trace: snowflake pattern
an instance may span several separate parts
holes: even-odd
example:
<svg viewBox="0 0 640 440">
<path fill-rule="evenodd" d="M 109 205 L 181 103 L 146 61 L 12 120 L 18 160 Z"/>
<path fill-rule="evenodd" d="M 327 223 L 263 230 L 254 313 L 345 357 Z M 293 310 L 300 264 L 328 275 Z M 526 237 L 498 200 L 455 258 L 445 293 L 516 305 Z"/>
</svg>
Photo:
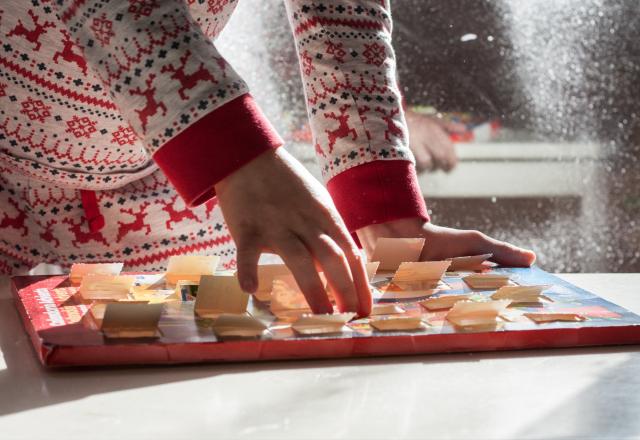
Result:
<svg viewBox="0 0 640 440">
<path fill-rule="evenodd" d="M 384 46 L 380 44 L 376 43 L 370 44 L 364 44 L 365 50 L 363 53 L 367 64 L 376 66 L 381 67 L 384 63 L 386 58 L 386 54 Z"/>
<path fill-rule="evenodd" d="M 207 5 L 207 11 L 213 14 L 217 14 L 221 12 L 229 2 L 229 0 L 208 0 Z"/>
<path fill-rule="evenodd" d="M 133 145 L 137 141 L 137 137 L 134 131 L 131 127 L 127 126 L 127 127 L 119 125 L 117 131 L 112 132 L 112 138 L 111 143 L 116 143 L 121 146 L 126 144 Z"/>
<path fill-rule="evenodd" d="M 346 52 L 343 47 L 343 43 L 335 43 L 331 41 L 326 41 L 325 43 L 327 47 L 326 53 L 333 56 L 335 60 L 339 63 L 344 63 L 344 59 Z"/>
<path fill-rule="evenodd" d="M 134 20 L 138 20 L 142 16 L 150 16 L 152 9 L 158 5 L 155 0 L 129 0 L 130 5 L 127 11 L 134 15 Z"/>
<path fill-rule="evenodd" d="M 33 100 L 32 97 L 28 97 L 27 99 L 21 103 L 21 108 L 20 113 L 24 114 L 32 121 L 36 120 L 40 122 L 44 122 L 47 117 L 51 116 L 51 106 L 46 106 L 42 100 Z"/>
<path fill-rule="evenodd" d="M 111 39 L 115 34 L 113 31 L 113 22 L 106 19 L 106 14 L 104 13 L 99 17 L 97 17 L 92 20 L 92 24 L 90 28 L 93 32 L 96 38 L 100 43 L 103 47 L 108 45 Z"/>
<path fill-rule="evenodd" d="M 96 123 L 97 122 L 90 120 L 87 116 L 80 118 L 75 114 L 72 119 L 66 121 L 67 127 L 65 131 L 73 134 L 77 138 L 90 138 L 93 133 L 97 131 L 95 127 Z"/>
<path fill-rule="evenodd" d="M 229 236 L 222 233 L 207 211 L 197 212 L 198 221 L 184 217 L 179 236 L 163 230 L 171 216 L 157 201 L 178 196 L 144 151 L 156 151 L 205 115 L 248 91 L 242 80 L 210 46 L 205 56 L 184 58 L 186 48 L 200 51 L 206 42 L 193 40 L 201 32 L 216 34 L 224 28 L 237 0 L 121 0 L 122 7 L 115 11 L 108 0 L 73 2 L 74 12 L 50 41 L 40 37 L 59 20 L 60 1 L 32 0 L 23 8 L 17 8 L 13 20 L 0 20 L 4 51 L 13 55 L 12 62 L 20 65 L 19 83 L 5 75 L 0 78 L 0 106 L 7 116 L 0 121 L 0 137 L 10 138 L 1 143 L 16 154 L 16 174 L 23 172 L 51 183 L 40 191 L 41 202 L 27 213 L 43 223 L 42 229 L 33 232 L 37 249 L 16 248 L 24 261 L 32 261 L 37 252 L 50 252 L 46 258 L 59 258 L 67 265 L 80 260 L 128 260 L 127 264 L 165 250 L 188 251 L 190 245 L 233 256 L 233 245 Z M 298 49 L 313 133 L 308 140 L 315 148 L 326 179 L 358 165 L 376 160 L 411 159 L 404 142 L 402 114 L 398 111 L 399 94 L 394 79 L 389 30 L 391 26 L 387 0 L 290 0 L 290 19 Z M 97 235 L 90 235 L 76 188 L 96 188 L 106 225 Z M 146 201 L 151 201 L 149 217 L 155 219 L 152 234 L 159 234 L 159 240 L 150 240 L 143 222 L 137 220 Z M 215 87 L 194 80 L 202 64 L 221 83 Z M 31 79 L 36 74 L 63 90 L 53 97 L 42 82 Z M 19 53 L 14 44 L 25 40 L 37 46 L 27 53 Z M 136 123 L 144 118 L 150 123 L 147 137 Z M 24 24 L 30 37 L 14 31 L 18 19 Z M 125 231 L 127 244 L 119 249 L 112 247 Z M 17 236 L 10 228 L 5 228 L 0 239 Z M 178 82 L 191 99 L 187 103 L 179 93 Z M 60 196 L 58 187 L 70 188 L 67 196 Z M 181 6 L 183 1 L 193 6 L 188 13 Z M 41 39 L 47 50 L 38 51 Z M 36 204 L 36 197 L 22 197 Z M 0 190 L 0 203 L 7 193 Z M 81 41 L 82 49 L 70 42 Z"/>
</svg>

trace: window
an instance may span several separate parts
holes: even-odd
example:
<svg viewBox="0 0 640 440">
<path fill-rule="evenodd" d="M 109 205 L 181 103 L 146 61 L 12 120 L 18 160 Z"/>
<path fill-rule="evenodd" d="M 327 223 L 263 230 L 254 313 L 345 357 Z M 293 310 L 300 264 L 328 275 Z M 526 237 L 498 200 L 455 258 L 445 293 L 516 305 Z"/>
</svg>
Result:
<svg viewBox="0 0 640 440">
<path fill-rule="evenodd" d="M 478 229 L 502 239 L 535 249 L 542 267 L 551 271 L 640 271 L 640 132 L 637 121 L 640 92 L 640 22 L 635 1 L 603 2 L 599 0 L 528 0 L 476 1 L 393 0 L 394 36 L 400 82 L 409 111 L 464 123 L 465 131 L 454 135 L 458 164 L 451 172 L 422 172 L 419 178 L 435 223 L 449 226 Z M 221 39 L 220 47 L 251 85 L 254 94 L 290 144 L 289 149 L 313 169 L 313 149 L 308 146 L 304 123 L 305 110 L 295 52 L 281 1 L 244 0 Z M 247 35 L 240 31 L 245 20 L 262 21 L 263 35 Z M 269 64 L 269 72 L 255 68 Z"/>
</svg>

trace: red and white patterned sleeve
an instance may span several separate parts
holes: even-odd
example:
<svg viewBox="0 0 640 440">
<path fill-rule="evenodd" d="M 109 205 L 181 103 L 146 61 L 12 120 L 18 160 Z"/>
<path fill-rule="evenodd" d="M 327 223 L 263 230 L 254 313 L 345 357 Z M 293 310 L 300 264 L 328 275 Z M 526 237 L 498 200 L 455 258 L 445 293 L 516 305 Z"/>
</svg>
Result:
<svg viewBox="0 0 640 440">
<path fill-rule="evenodd" d="M 222 179 L 263 152 L 282 145 L 282 141 L 254 102 L 244 82 L 219 53 L 192 17 L 184 0 L 133 2 L 126 0 L 56 0 L 57 13 L 83 51 L 86 60 L 108 89 L 121 114 L 127 119 L 150 153 L 190 207 L 204 202 L 215 194 L 213 186 Z"/>
<path fill-rule="evenodd" d="M 419 217 L 428 220 L 427 210 L 418 183 L 412 154 L 408 147 L 408 135 L 401 103 L 401 95 L 397 85 L 395 56 L 391 43 L 391 30 L 392 22 L 388 0 L 351 0 L 329 1 L 286 0 L 289 18 L 295 38 L 305 91 L 306 103 L 317 156 L 328 188 L 339 211 L 352 232 L 364 226 L 410 217 Z"/>
</svg>

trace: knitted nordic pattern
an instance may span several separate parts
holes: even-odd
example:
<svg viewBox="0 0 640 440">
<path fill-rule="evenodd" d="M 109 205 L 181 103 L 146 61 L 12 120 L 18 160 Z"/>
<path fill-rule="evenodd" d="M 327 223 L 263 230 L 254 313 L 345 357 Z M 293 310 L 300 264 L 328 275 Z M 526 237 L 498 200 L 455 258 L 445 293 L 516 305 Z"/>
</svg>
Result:
<svg viewBox="0 0 640 440">
<path fill-rule="evenodd" d="M 107 220 L 105 228 L 91 233 L 86 223 L 78 191 L 56 187 L 26 179 L 13 177 L 10 181 L 0 177 L 0 204 L 3 208 L 0 218 L 0 262 L 0 274 L 27 270 L 41 262 L 53 263 L 68 267 L 75 262 L 100 262 L 123 261 L 128 270 L 162 270 L 169 256 L 183 254 L 218 254 L 226 268 L 235 268 L 235 249 L 219 207 L 214 199 L 196 208 L 188 209 L 159 171 L 119 189 L 97 192 L 99 209 Z"/>
<path fill-rule="evenodd" d="M 162 264 L 167 253 L 204 250 L 228 256 L 227 263 L 233 265 L 233 246 L 218 208 L 206 214 L 206 206 L 188 211 L 151 159 L 153 154 L 199 119 L 249 91 L 243 81 L 218 52 L 212 40 L 221 32 L 238 2 L 231 0 L 6 0 L 0 3 L 0 164 L 3 181 L 0 203 L 0 251 L 8 256 L 3 266 L 51 261 L 67 265 L 77 261 L 125 260 L 131 268 L 150 268 Z M 390 15 L 388 3 L 380 0 L 286 1 L 298 50 L 315 148 L 326 179 L 360 164 L 378 160 L 411 160 L 395 76 L 395 63 L 390 41 Z M 80 189 L 98 191 L 98 203 L 107 227 L 91 233 L 80 205 Z"/>
</svg>

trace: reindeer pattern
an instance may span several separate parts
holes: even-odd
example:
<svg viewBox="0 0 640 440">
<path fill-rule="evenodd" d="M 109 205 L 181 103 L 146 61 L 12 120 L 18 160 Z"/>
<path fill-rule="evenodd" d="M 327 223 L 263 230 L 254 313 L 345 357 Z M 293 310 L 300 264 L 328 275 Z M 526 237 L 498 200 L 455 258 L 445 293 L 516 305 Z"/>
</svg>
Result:
<svg viewBox="0 0 640 440">
<path fill-rule="evenodd" d="M 397 138 L 401 138 L 404 134 L 398 119 L 399 110 L 398 108 L 388 111 L 380 107 L 376 107 L 375 111 L 381 115 L 381 119 L 385 122 L 386 126 L 384 133 L 385 140 L 392 141 L 392 136 Z"/>
<path fill-rule="evenodd" d="M 10 197 L 8 199 L 8 204 L 12 206 L 16 212 L 16 215 L 11 215 L 4 211 L 2 218 L 0 220 L 0 229 L 13 229 L 20 233 L 20 237 L 27 237 L 29 230 L 26 224 L 27 220 L 27 215 L 26 213 L 17 201 Z"/>
<path fill-rule="evenodd" d="M 149 9 L 134 1 L 121 13 L 133 15 L 122 21 L 111 8 L 92 8 L 92 2 L 69 2 L 71 7 L 57 5 L 62 2 L 10 1 L 10 9 L 0 1 L 0 32 L 5 49 L 6 69 L 13 69 L 21 83 L 0 76 L 0 99 L 14 118 L 0 119 L 0 129 L 9 140 L 0 142 L 1 147 L 26 159 L 24 167 L 37 181 L 50 182 L 50 187 L 79 188 L 90 185 L 100 191 L 101 212 L 108 223 L 102 230 L 91 232 L 73 193 L 64 202 L 43 194 L 42 203 L 0 193 L 0 252 L 18 252 L 22 258 L 37 258 L 36 243 L 68 258 L 127 258 L 196 244 L 234 256 L 218 205 L 213 201 L 195 209 L 188 209 L 180 198 L 166 181 L 151 191 L 139 189 L 150 174 L 145 174 L 151 155 L 204 116 L 249 92 L 245 83 L 209 42 L 193 40 L 194 31 L 213 36 L 221 31 L 237 2 L 188 2 L 189 14 L 175 13 L 173 2 L 145 2 Z M 304 86 L 314 138 L 309 147 L 316 150 L 326 179 L 360 164 L 381 158 L 379 152 L 385 151 L 384 159 L 408 158 L 403 153 L 406 143 L 395 76 L 379 58 L 391 54 L 387 2 L 363 0 L 369 6 L 362 13 L 334 8 L 330 12 L 308 7 L 304 0 L 291 0 L 290 18 L 299 52 L 312 55 L 301 61 L 305 70 Z M 214 14 L 214 20 L 198 29 L 197 24 Z M 353 25 L 366 16 L 371 26 Z M 322 38 L 313 23 L 324 23 Z M 37 162 L 38 167 L 29 167 L 27 161 Z"/>
<path fill-rule="evenodd" d="M 328 143 L 329 153 L 332 153 L 337 140 L 350 137 L 354 141 L 358 139 L 357 131 L 349 125 L 349 121 L 351 114 L 347 112 L 351 106 L 349 105 L 344 105 L 339 108 L 339 113 L 337 116 L 335 112 L 330 112 L 324 113 L 324 117 L 328 120 L 334 120 L 338 122 L 338 128 L 324 130 L 328 137 Z"/>
<path fill-rule="evenodd" d="M 162 67 L 161 72 L 164 73 L 168 72 L 171 73 L 171 78 L 178 81 L 180 84 L 180 88 L 178 89 L 178 93 L 182 100 L 188 100 L 189 98 L 185 93 L 185 91 L 193 88 L 201 81 L 211 82 L 213 84 L 218 84 L 218 82 L 210 72 L 205 67 L 203 62 L 201 62 L 198 68 L 191 73 L 186 74 L 185 70 L 187 63 L 187 61 L 191 55 L 191 51 L 187 50 L 183 56 L 179 58 L 181 64 L 176 69 L 172 64 L 168 64 Z M 220 66 L 220 60 L 225 61 L 221 58 L 217 58 L 217 61 Z M 223 68 L 227 68 L 225 64 Z"/>
<path fill-rule="evenodd" d="M 172 224 L 176 224 L 181 222 L 186 219 L 197 221 L 199 220 L 193 212 L 192 210 L 185 206 L 183 209 L 176 209 L 176 203 L 178 199 L 177 194 L 167 201 L 165 200 L 158 200 L 157 203 L 161 205 L 163 210 L 168 214 L 169 218 L 165 224 L 167 230 L 173 230 Z"/>
<path fill-rule="evenodd" d="M 149 118 L 157 114 L 158 110 L 162 110 L 162 116 L 166 115 L 167 111 L 166 105 L 161 101 L 156 101 L 156 88 L 151 86 L 156 77 L 155 74 L 150 74 L 145 83 L 147 87 L 144 91 L 139 87 L 129 90 L 130 95 L 135 96 L 141 96 L 145 98 L 145 106 L 141 109 L 134 109 L 135 113 L 137 114 L 141 124 L 143 133 L 146 133 Z"/>
<path fill-rule="evenodd" d="M 58 64 L 60 58 L 68 63 L 74 63 L 82 72 L 85 76 L 87 73 L 87 63 L 79 48 L 73 42 L 69 33 L 65 30 L 60 30 L 63 37 L 63 47 L 62 51 L 55 51 L 53 58 L 53 62 Z"/>
<path fill-rule="evenodd" d="M 71 242 L 73 246 L 80 247 L 80 245 L 84 245 L 94 241 L 105 246 L 109 246 L 109 243 L 106 239 L 101 231 L 92 232 L 82 218 L 76 220 L 69 218 L 63 218 L 61 222 L 70 226 L 68 230 L 72 235 Z"/>
<path fill-rule="evenodd" d="M 43 34 L 47 33 L 47 29 L 55 27 L 55 23 L 46 20 L 40 23 L 40 18 L 36 15 L 32 9 L 28 9 L 28 14 L 31 19 L 32 23 L 28 25 L 26 25 L 19 19 L 16 26 L 8 33 L 6 35 L 7 37 L 18 36 L 23 38 L 36 46 L 32 47 L 35 52 L 39 51 L 42 45 L 40 39 Z"/>
<path fill-rule="evenodd" d="M 43 231 L 39 233 L 39 237 L 46 242 L 58 248 L 61 244 L 58 238 L 54 234 L 53 227 L 59 223 L 55 218 L 50 220 L 46 221 L 44 225 L 40 225 Z"/>
<path fill-rule="evenodd" d="M 132 30 L 124 24 L 128 22 L 107 11 L 93 10 L 86 1 L 75 5 L 70 23 L 61 24 L 57 9 L 37 2 L 25 2 L 10 9 L 0 4 L 0 34 L 12 48 L 13 63 L 19 63 L 29 86 L 21 88 L 0 80 L 0 95 L 17 96 L 10 104 L 10 113 L 27 115 L 36 133 L 42 132 L 34 121 L 47 124 L 46 139 L 29 134 L 25 124 L 17 121 L 21 146 L 28 137 L 28 156 L 34 156 L 47 146 L 46 160 L 51 167 L 68 166 L 71 161 L 80 161 L 83 169 L 97 179 L 100 173 L 90 171 L 110 166 L 115 179 L 127 180 L 126 174 L 140 168 L 146 152 L 150 155 L 204 115 L 248 92 L 247 86 L 215 48 L 191 41 L 194 29 L 192 20 L 215 15 L 214 25 L 199 29 L 215 37 L 226 23 L 237 2 L 188 2 L 191 18 L 174 15 L 169 2 L 133 2 L 128 11 L 141 27 Z M 374 0 L 364 0 L 378 12 L 369 18 L 375 26 L 357 30 L 356 36 L 347 38 L 341 26 L 327 25 L 327 35 L 318 39 L 309 23 L 315 23 L 328 12 L 305 7 L 303 0 L 291 0 L 291 24 L 301 32 L 294 35 L 300 54 L 310 54 L 300 60 L 306 74 L 304 83 L 314 137 L 310 147 L 314 149 L 328 178 L 360 163 L 380 159 L 379 151 L 386 150 L 384 158 L 408 157 L 397 152 L 407 148 L 397 87 L 379 57 L 391 53 L 382 30 L 388 17 L 383 11 L 389 6 Z M 91 112 L 72 111 L 71 107 L 44 97 L 52 92 L 82 102 Z M 337 9 L 330 18 L 339 22 L 359 19 Z M 153 27 L 146 28 L 141 17 L 154 13 Z M 127 144 L 135 147 L 112 151 Z"/>
<path fill-rule="evenodd" d="M 8 192 L 0 178 L 0 273 L 11 271 L 11 256 L 4 254 L 8 251 L 23 250 L 29 255 L 29 261 L 50 261 L 57 255 L 69 264 L 80 261 L 131 261 L 149 268 L 156 268 L 150 263 L 141 263 L 154 258 L 164 264 L 166 260 L 165 252 L 178 252 L 172 249 L 191 249 L 217 253 L 224 251 L 224 264 L 234 266 L 234 247 L 216 199 L 212 199 L 195 208 L 188 208 L 175 191 L 163 188 L 168 182 L 159 174 L 143 179 L 143 184 L 140 189 L 132 188 L 126 191 L 104 191 L 98 193 L 97 201 L 100 212 L 105 218 L 105 226 L 97 231 L 91 231 L 78 192 L 71 189 L 53 191 L 48 187 Z"/>
<path fill-rule="evenodd" d="M 145 231 L 145 235 L 149 235 L 151 232 L 151 226 L 144 221 L 147 216 L 146 208 L 151 204 L 148 202 L 143 202 L 135 213 L 133 208 L 121 208 L 120 213 L 135 217 L 134 220 L 129 222 L 124 222 L 118 221 L 118 231 L 116 241 L 120 243 L 126 235 L 131 232 Z"/>
</svg>

